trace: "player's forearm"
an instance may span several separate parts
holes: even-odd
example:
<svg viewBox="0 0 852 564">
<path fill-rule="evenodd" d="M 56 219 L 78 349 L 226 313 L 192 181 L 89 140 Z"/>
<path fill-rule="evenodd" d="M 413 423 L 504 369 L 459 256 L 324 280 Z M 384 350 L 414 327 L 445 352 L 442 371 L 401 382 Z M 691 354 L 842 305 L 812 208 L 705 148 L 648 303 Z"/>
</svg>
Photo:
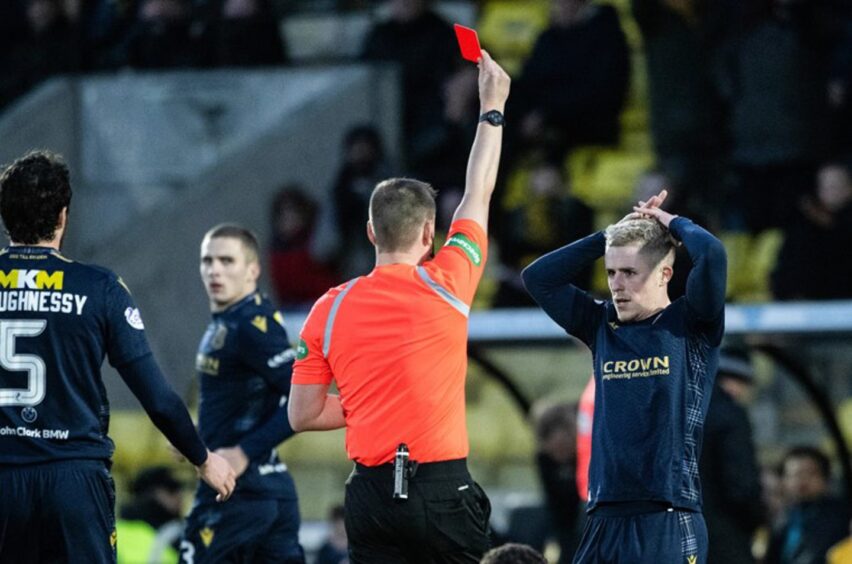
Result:
<svg viewBox="0 0 852 564">
<path fill-rule="evenodd" d="M 605 253 L 605 238 L 603 232 L 598 232 L 569 244 L 542 256 L 523 270 L 522 277 L 526 288 L 533 297 L 545 297 L 548 293 L 572 284 L 591 265 Z"/>
<path fill-rule="evenodd" d="M 716 237 L 686 218 L 678 217 L 671 221 L 669 228 L 673 236 L 682 242 L 693 264 L 687 281 L 686 298 L 692 310 L 696 312 L 702 320 L 710 320 L 720 315 L 724 308 L 726 288 L 727 258 L 724 246 Z"/>
<path fill-rule="evenodd" d="M 475 220 L 486 229 L 488 222 L 488 211 L 493 193 L 495 188 L 501 152 L 503 128 L 484 123 L 479 123 L 476 135 L 470 154 L 467 167 L 465 191 L 461 202 L 455 214 L 454 219 L 470 218 Z"/>
<path fill-rule="evenodd" d="M 195 466 L 203 464 L 207 458 L 207 449 L 197 432 L 184 404 L 168 383 L 151 354 L 117 368 L 120 375 L 155 425 L 176 449 Z"/>
<path fill-rule="evenodd" d="M 289 422 L 287 411 L 287 405 L 285 401 L 274 411 L 268 420 L 258 428 L 241 440 L 239 444 L 248 458 L 252 461 L 257 457 L 268 453 L 279 444 L 294 435 L 295 432 Z"/>
<path fill-rule="evenodd" d="M 315 430 L 330 430 L 345 427 L 345 420 L 339 396 L 326 393 L 328 387 L 316 385 L 293 385 L 288 408 L 288 416 L 290 424 L 296 432 Z"/>
</svg>

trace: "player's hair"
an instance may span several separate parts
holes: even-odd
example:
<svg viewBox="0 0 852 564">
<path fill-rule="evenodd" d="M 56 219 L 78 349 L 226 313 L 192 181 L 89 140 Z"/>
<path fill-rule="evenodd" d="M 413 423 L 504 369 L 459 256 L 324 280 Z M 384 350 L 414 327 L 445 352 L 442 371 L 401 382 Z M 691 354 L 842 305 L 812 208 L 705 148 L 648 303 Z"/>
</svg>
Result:
<svg viewBox="0 0 852 564">
<path fill-rule="evenodd" d="M 489 550 L 483 557 L 479 564 L 547 564 L 547 560 L 543 556 L 543 555 L 528 545 L 517 543 L 508 543 L 499 547 Z"/>
<path fill-rule="evenodd" d="M 605 229 L 606 244 L 607 248 L 626 246 L 638 243 L 640 247 L 639 255 L 645 258 L 653 269 L 665 259 L 671 267 L 674 261 L 674 244 L 668 232 L 657 220 L 640 218 L 620 222 L 609 226 Z"/>
<path fill-rule="evenodd" d="M 816 465 L 822 477 L 826 480 L 830 479 L 831 470 L 830 461 L 826 455 L 819 449 L 808 445 L 797 445 L 788 450 L 783 459 L 781 464 L 782 470 L 790 459 L 799 458 L 806 458 L 812 460 Z"/>
<path fill-rule="evenodd" d="M 30 245 L 53 239 L 59 226 L 61 210 L 70 206 L 72 195 L 68 168 L 60 156 L 48 151 L 31 151 L 7 166 L 0 177 L 0 210 L 6 233 L 13 242 Z"/>
<path fill-rule="evenodd" d="M 426 220 L 434 220 L 436 212 L 435 198 L 437 194 L 436 190 L 428 183 L 406 178 L 393 178 L 380 182 L 375 188 L 370 199 L 369 212 L 377 247 L 381 250 L 387 252 L 403 251 L 409 249 L 417 240 L 420 234 L 420 229 Z"/>
<path fill-rule="evenodd" d="M 240 241 L 245 251 L 248 262 L 252 262 L 259 261 L 260 253 L 260 248 L 257 236 L 250 230 L 237 224 L 225 223 L 213 227 L 204 235 L 204 240 L 219 238 L 232 238 Z"/>
</svg>

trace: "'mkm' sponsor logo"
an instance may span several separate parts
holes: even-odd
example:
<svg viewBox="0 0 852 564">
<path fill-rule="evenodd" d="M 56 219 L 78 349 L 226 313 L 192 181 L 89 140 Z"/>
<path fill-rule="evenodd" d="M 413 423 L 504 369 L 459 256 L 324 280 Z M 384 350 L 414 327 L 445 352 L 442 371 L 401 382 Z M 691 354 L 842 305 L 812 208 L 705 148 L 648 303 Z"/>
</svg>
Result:
<svg viewBox="0 0 852 564">
<path fill-rule="evenodd" d="M 62 290 L 64 281 L 64 271 L 59 271 L 49 272 L 41 270 L 14 269 L 8 272 L 0 270 L 0 287 L 4 288 L 42 290 L 50 289 L 55 290 Z"/>
</svg>

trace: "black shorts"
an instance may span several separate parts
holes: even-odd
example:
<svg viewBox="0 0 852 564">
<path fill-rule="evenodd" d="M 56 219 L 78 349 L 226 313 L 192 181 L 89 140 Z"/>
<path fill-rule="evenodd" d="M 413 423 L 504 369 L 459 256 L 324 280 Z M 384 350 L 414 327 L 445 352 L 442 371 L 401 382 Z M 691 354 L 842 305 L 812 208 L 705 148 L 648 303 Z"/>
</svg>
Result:
<svg viewBox="0 0 852 564">
<path fill-rule="evenodd" d="M 114 504 L 115 500 L 114 485 L 105 462 L 94 460 L 69 460 L 30 465 L 0 467 L 0 562 L 20 564 L 55 562 L 98 564 L 116 562 L 116 546 Z"/>
<path fill-rule="evenodd" d="M 486 494 L 470 476 L 464 459 L 437 463 L 421 464 L 409 482 L 409 498 L 403 501 L 393 499 L 393 466 L 389 464 L 376 467 L 357 465 L 347 482 L 345 502 L 345 524 L 349 542 L 350 558 L 353 564 L 425 563 L 478 563 L 485 552 L 490 548 L 489 525 L 491 506 Z"/>
<path fill-rule="evenodd" d="M 236 496 L 223 503 L 210 500 L 196 505 L 187 519 L 186 527 L 180 545 L 180 564 L 235 563 L 304 564 L 305 558 L 298 537 L 300 518 L 297 500 L 244 498 Z"/>
</svg>

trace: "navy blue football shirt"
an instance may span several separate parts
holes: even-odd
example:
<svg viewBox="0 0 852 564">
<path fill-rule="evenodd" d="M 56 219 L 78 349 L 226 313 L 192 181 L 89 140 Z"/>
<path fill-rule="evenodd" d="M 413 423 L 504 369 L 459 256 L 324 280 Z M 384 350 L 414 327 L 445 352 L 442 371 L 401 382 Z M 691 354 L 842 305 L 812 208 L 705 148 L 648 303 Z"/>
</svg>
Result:
<svg viewBox="0 0 852 564">
<path fill-rule="evenodd" d="M 109 459 L 115 447 L 108 435 L 109 407 L 100 371 L 105 357 L 115 366 L 157 424 L 179 449 L 196 465 L 206 459 L 206 449 L 193 428 L 188 414 L 177 396 L 165 381 L 150 352 L 140 314 L 127 288 L 115 274 L 106 269 L 71 261 L 51 248 L 32 246 L 14 246 L 0 251 L 0 463 L 25 464 L 64 459 Z"/>
<path fill-rule="evenodd" d="M 292 479 L 275 451 L 275 447 L 294 433 L 287 418 L 286 401 L 289 394 L 295 352 L 290 343 L 281 316 L 266 298 L 256 292 L 220 312 L 216 312 L 201 341 L 196 360 L 200 381 L 199 427 L 202 437 L 212 450 L 239 445 L 249 458 L 250 464 L 244 474 L 239 477 L 235 494 L 283 499 L 297 499 Z M 214 498 L 214 491 L 202 483 L 197 494 L 204 499 Z"/>
<path fill-rule="evenodd" d="M 584 342 L 592 351 L 596 385 L 591 462 L 589 472 L 589 510 L 605 502 L 652 501 L 668 503 L 677 508 L 701 511 L 701 492 L 698 471 L 704 418 L 709 404 L 724 328 L 724 309 L 727 265 L 724 247 L 715 237 L 689 220 L 681 217 L 672 220 L 669 231 L 683 243 L 693 263 L 685 294 L 656 315 L 638 322 L 620 323 L 612 302 L 596 300 L 571 284 L 572 279 L 605 253 L 605 234 L 597 233 L 543 256 L 525 270 L 523 278 L 528 290 L 548 315 L 572 335 Z"/>
</svg>

